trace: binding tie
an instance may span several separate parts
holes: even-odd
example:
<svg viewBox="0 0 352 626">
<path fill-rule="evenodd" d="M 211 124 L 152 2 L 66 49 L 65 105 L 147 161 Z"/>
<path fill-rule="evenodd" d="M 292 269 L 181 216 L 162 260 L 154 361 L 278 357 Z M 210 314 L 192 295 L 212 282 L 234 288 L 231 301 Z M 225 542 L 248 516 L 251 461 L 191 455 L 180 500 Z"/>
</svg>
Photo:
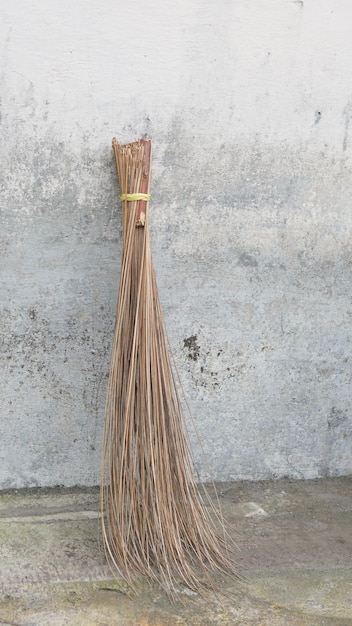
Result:
<svg viewBox="0 0 352 626">
<path fill-rule="evenodd" d="M 138 200 L 149 201 L 150 199 L 150 194 L 140 193 L 136 193 L 128 194 L 129 193 L 120 195 L 120 199 L 123 201 L 126 200 L 127 202 L 140 201 Z"/>
</svg>

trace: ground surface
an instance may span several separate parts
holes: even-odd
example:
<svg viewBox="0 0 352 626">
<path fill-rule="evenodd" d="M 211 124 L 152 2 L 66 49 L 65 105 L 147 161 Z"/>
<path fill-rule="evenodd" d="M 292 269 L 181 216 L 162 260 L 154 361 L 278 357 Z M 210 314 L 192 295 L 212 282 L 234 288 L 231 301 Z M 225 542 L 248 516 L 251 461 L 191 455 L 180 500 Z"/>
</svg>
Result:
<svg viewBox="0 0 352 626">
<path fill-rule="evenodd" d="M 0 494 L 0 625 L 13 624 L 17 626 L 189 626 L 227 625 L 348 626 L 352 626 L 352 479 L 330 479 L 318 481 L 281 481 L 256 483 L 227 483 L 218 486 L 221 507 L 241 550 L 237 562 L 247 578 L 246 584 L 220 581 L 227 595 L 221 600 L 211 596 L 205 600 L 180 587 L 177 596 L 180 600 L 172 604 L 159 588 L 142 583 L 139 596 L 131 598 L 122 583 L 113 582 L 105 564 L 99 537 L 98 490 L 41 490 Z"/>
</svg>

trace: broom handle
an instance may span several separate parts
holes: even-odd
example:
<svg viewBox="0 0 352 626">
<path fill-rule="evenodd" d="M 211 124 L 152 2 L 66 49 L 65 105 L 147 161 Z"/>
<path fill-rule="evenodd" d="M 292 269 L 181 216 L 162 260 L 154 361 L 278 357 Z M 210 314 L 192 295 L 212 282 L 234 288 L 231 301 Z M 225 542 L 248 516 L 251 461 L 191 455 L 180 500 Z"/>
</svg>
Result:
<svg viewBox="0 0 352 626">
<path fill-rule="evenodd" d="M 150 187 L 151 153 L 151 140 L 140 139 L 140 142 L 144 147 L 143 171 L 140 188 L 140 193 L 148 194 Z M 148 202 L 144 200 L 139 200 L 137 209 L 136 224 L 139 225 L 144 225 Z"/>
</svg>

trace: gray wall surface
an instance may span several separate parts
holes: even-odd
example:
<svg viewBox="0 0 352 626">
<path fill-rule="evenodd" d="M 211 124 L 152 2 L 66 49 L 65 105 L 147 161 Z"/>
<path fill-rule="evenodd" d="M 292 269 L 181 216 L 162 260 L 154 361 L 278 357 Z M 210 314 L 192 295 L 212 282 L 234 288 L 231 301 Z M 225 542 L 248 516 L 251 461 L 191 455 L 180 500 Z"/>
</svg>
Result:
<svg viewBox="0 0 352 626">
<path fill-rule="evenodd" d="M 152 243 L 158 283 L 173 353 L 207 461 L 192 429 L 190 435 L 198 469 L 203 479 L 263 479 L 285 476 L 308 478 L 351 473 L 352 408 L 351 403 L 352 274 L 351 239 L 352 5 L 346 0 L 236 0 L 192 0 L 144 2 L 41 0 L 2 0 L 0 34 L 1 130 L 0 134 L 1 288 L 0 310 L 1 380 L 0 411 L 0 488 L 63 485 L 91 485 L 99 482 L 104 407 L 121 258 L 121 212 L 110 138 L 128 142 L 148 133 L 154 141 L 151 217 Z"/>
</svg>

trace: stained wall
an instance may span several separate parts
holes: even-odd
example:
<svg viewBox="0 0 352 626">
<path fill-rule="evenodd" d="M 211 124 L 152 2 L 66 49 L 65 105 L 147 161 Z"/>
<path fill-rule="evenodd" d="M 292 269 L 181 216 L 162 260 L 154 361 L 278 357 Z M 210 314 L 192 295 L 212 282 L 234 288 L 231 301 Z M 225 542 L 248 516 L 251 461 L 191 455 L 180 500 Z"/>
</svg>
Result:
<svg viewBox="0 0 352 626">
<path fill-rule="evenodd" d="M 151 224 L 154 260 L 172 351 L 207 460 L 191 427 L 190 435 L 198 470 L 204 479 L 266 479 L 281 476 L 308 478 L 352 473 L 351 340 L 351 252 L 352 8 L 348 0 L 219 0 L 169 0 L 148 2 L 41 0 L 2 0 L 0 34 L 1 130 L 0 134 L 1 220 L 0 245 L 0 380 L 0 488 L 52 485 L 90 485 L 99 483 L 103 415 L 121 257 L 121 214 L 110 140 L 114 135 L 123 143 L 148 133 L 154 143 Z"/>
</svg>

